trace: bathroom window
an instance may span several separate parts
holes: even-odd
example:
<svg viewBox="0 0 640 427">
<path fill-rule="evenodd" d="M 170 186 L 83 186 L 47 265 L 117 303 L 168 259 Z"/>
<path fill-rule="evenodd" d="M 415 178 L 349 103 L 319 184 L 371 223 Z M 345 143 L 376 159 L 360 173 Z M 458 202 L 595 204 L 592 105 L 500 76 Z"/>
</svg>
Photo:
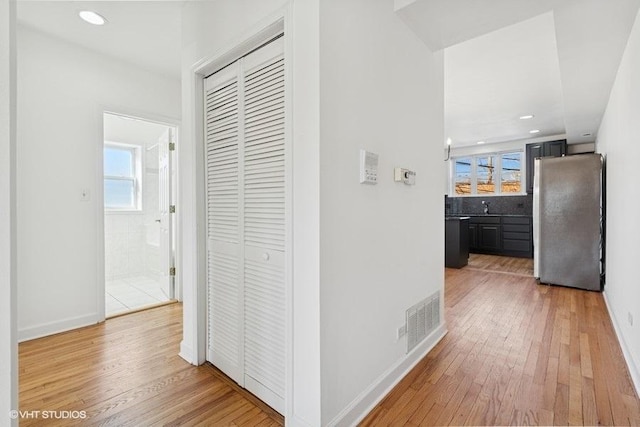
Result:
<svg viewBox="0 0 640 427">
<path fill-rule="evenodd" d="M 109 210 L 118 210 L 122 211 L 141 210 L 141 204 L 140 199 L 141 189 L 140 180 L 141 158 L 140 160 L 141 152 L 140 147 L 128 145 L 111 143 L 106 143 L 104 149 L 104 196 L 105 208 Z"/>
<path fill-rule="evenodd" d="M 450 178 L 452 185 L 450 194 L 454 196 L 477 195 L 494 195 L 523 194 L 523 186 L 522 161 L 523 153 L 519 151 L 483 154 L 460 157 L 453 157 Z"/>
</svg>

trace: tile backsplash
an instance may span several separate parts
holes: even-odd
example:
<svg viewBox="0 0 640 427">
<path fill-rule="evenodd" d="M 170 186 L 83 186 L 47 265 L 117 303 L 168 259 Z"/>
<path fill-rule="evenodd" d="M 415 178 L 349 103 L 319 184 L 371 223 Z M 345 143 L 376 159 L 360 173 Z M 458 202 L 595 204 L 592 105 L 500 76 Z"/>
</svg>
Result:
<svg viewBox="0 0 640 427">
<path fill-rule="evenodd" d="M 516 215 L 532 215 L 532 209 L 533 199 L 532 195 L 513 196 L 471 197 L 449 197 L 445 195 L 445 215 L 472 214 L 484 214 L 482 202 L 483 200 L 489 203 L 489 214 Z"/>
</svg>

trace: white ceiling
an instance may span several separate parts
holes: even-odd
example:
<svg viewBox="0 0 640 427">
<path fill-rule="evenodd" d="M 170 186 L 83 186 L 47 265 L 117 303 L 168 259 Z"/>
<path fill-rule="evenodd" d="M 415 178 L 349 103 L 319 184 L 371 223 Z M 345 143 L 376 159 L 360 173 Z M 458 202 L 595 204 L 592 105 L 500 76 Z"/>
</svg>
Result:
<svg viewBox="0 0 640 427">
<path fill-rule="evenodd" d="M 445 137 L 452 138 L 454 146 L 471 145 L 481 140 L 490 143 L 530 138 L 529 129 L 540 129 L 535 138 L 566 134 L 569 143 L 594 141 L 628 36 L 640 4 L 640 0 L 394 0 L 398 14 L 433 51 L 444 50 L 445 66 Z M 19 0 L 18 5 L 18 20 L 20 24 L 152 71 L 176 78 L 180 76 L 182 1 L 35 1 Z M 107 18 L 108 23 L 101 27 L 89 25 L 78 18 L 77 12 L 84 9 L 94 10 Z M 534 114 L 535 118 L 525 122 L 517 118 L 525 114 Z"/>
<path fill-rule="evenodd" d="M 138 145 L 143 145 L 147 147 L 151 147 L 157 144 L 159 140 L 167 130 L 168 126 L 156 123 L 114 114 L 108 113 L 104 115 L 104 140 L 110 142 Z"/>
<path fill-rule="evenodd" d="M 562 116 L 564 110 L 559 66 L 554 33 L 553 15 L 549 12 L 517 25 L 513 25 L 447 48 L 444 55 L 445 79 L 445 127 L 447 134 L 457 146 L 474 143 L 481 140 L 489 143 L 530 137 L 529 130 L 536 129 L 547 135 L 557 135 L 565 132 Z M 532 113 L 536 116 L 530 120 L 520 120 L 519 116 Z"/>
<path fill-rule="evenodd" d="M 150 71 L 166 75 L 173 78 L 180 78 L 181 62 L 181 21 L 182 1 L 18 1 L 17 12 L 18 23 L 25 26 L 109 56 L 135 65 Z M 77 17 L 80 10 L 92 10 L 104 16 L 108 22 L 102 26 L 89 25 Z"/>
<path fill-rule="evenodd" d="M 569 143 L 592 142 L 595 138 L 626 43 L 640 4 L 640 0 L 394 0 L 398 14 L 433 51 L 444 50 L 445 76 L 445 136 L 452 139 L 454 147 L 474 144 L 478 141 L 501 142 L 566 134 Z M 522 121 L 519 116 L 534 113 L 534 119 Z M 539 128 L 540 133 L 532 135 L 528 132 Z"/>
</svg>

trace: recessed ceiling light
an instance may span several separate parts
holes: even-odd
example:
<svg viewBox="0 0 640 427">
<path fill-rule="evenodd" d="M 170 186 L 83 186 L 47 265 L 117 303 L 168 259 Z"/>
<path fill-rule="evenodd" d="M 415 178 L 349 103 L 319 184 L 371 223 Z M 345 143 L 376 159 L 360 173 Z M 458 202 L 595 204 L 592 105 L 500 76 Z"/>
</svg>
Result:
<svg viewBox="0 0 640 427">
<path fill-rule="evenodd" d="M 106 19 L 104 17 L 97 13 L 92 11 L 80 11 L 79 16 L 85 21 L 91 24 L 96 25 L 103 25 L 106 23 Z"/>
<path fill-rule="evenodd" d="M 525 115 L 518 117 L 522 120 L 526 120 L 531 119 L 535 116 L 530 114 L 531 115 Z"/>
<path fill-rule="evenodd" d="M 540 132 L 540 130 L 536 129 L 532 129 L 534 130 L 530 130 L 529 133 L 531 134 L 535 134 Z"/>
<path fill-rule="evenodd" d="M 485 144 L 485 141 L 478 141 L 477 144 L 482 145 L 480 144 Z"/>
</svg>

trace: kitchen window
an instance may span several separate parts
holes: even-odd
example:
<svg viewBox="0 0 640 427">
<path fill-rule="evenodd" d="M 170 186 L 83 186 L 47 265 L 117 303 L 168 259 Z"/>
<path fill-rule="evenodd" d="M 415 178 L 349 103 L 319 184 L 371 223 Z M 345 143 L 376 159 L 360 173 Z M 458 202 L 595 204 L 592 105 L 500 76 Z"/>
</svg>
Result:
<svg viewBox="0 0 640 427">
<path fill-rule="evenodd" d="M 105 209 L 117 211 L 136 211 L 141 209 L 140 195 L 141 195 L 140 173 L 141 165 L 141 152 L 140 147 L 128 145 L 111 143 L 106 143 L 104 149 L 104 197 Z"/>
<path fill-rule="evenodd" d="M 454 196 L 477 195 L 492 195 L 523 194 L 523 179 L 522 168 L 523 152 L 514 152 L 496 153 L 456 157 L 452 158 L 451 177 L 452 186 L 450 194 Z"/>
</svg>

